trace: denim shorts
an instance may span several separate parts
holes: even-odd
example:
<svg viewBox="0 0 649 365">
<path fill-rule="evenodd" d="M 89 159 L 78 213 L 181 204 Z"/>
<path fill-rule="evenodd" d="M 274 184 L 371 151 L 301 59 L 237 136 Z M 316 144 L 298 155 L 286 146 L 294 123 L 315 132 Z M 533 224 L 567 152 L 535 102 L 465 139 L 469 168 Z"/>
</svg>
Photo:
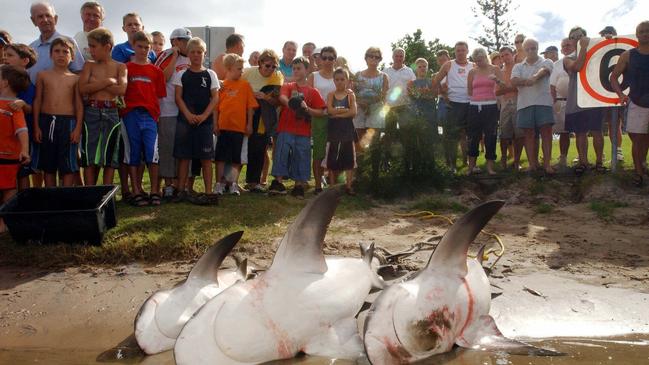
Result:
<svg viewBox="0 0 649 365">
<path fill-rule="evenodd" d="M 142 108 L 135 108 L 126 114 L 123 119 L 124 126 L 127 134 L 128 144 L 125 144 L 124 162 L 129 165 L 138 167 L 141 163 L 141 158 L 143 154 L 146 164 L 157 163 L 159 159 L 158 154 L 157 125 L 156 122 L 146 109 Z"/>
<path fill-rule="evenodd" d="M 532 105 L 517 111 L 516 120 L 517 127 L 523 129 L 528 129 L 537 128 L 542 126 L 554 124 L 554 118 L 552 106 L 538 105 Z"/>
<path fill-rule="evenodd" d="M 296 135 L 284 132 L 280 132 L 275 143 L 275 150 L 273 158 L 272 175 L 278 177 L 287 177 L 299 182 L 305 182 L 310 179 L 311 165 L 311 152 L 310 137 Z"/>
</svg>

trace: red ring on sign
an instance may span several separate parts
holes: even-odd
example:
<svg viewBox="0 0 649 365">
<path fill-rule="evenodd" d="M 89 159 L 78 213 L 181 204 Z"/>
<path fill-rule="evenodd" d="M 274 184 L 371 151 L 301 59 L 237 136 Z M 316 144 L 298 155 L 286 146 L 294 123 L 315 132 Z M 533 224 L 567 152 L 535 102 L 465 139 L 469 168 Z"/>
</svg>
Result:
<svg viewBox="0 0 649 365">
<path fill-rule="evenodd" d="M 613 43 L 621 43 L 630 45 L 634 48 L 638 46 L 638 41 L 630 38 L 612 38 L 599 42 L 587 52 L 584 65 L 579 73 L 580 80 L 584 89 L 590 96 L 599 101 L 610 104 L 615 104 L 619 102 L 619 98 L 613 98 L 602 95 L 595 91 L 589 83 L 586 74 L 587 65 L 594 53 L 606 46 Z"/>
</svg>

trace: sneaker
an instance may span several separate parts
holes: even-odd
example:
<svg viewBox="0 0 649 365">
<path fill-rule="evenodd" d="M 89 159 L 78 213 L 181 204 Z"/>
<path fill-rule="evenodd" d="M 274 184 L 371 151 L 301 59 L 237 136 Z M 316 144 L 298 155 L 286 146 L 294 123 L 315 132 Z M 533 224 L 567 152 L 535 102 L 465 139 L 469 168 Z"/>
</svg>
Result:
<svg viewBox="0 0 649 365">
<path fill-rule="evenodd" d="M 163 190 L 163 197 L 162 195 L 163 200 L 170 200 L 174 197 L 175 193 L 175 189 L 174 186 L 170 185 L 169 186 L 165 186 Z"/>
<path fill-rule="evenodd" d="M 240 196 L 241 193 L 238 184 L 234 183 L 233 183 L 230 185 L 229 192 L 231 195 Z"/>
<path fill-rule="evenodd" d="M 276 180 L 273 180 L 268 190 L 269 194 L 274 195 L 284 195 L 287 193 L 286 188 L 282 183 Z"/>
<path fill-rule="evenodd" d="M 616 157 L 617 155 L 617 161 L 624 161 L 624 157 L 622 149 L 618 147 L 617 150 Z"/>
<path fill-rule="evenodd" d="M 220 183 L 216 183 L 214 189 L 214 193 L 218 195 L 223 195 L 225 190 L 225 188 L 224 184 Z"/>
<path fill-rule="evenodd" d="M 187 191 L 183 190 L 184 191 L 180 191 L 173 197 L 172 202 L 177 203 L 184 202 L 188 200 L 189 195 Z"/>
<path fill-rule="evenodd" d="M 300 199 L 304 199 L 305 194 L 304 191 L 304 187 L 300 185 L 296 185 L 293 189 L 292 188 L 291 195 L 295 197 Z"/>
<path fill-rule="evenodd" d="M 266 192 L 265 188 L 261 184 L 257 184 L 251 187 L 250 187 L 249 191 L 253 193 L 262 193 Z"/>
</svg>

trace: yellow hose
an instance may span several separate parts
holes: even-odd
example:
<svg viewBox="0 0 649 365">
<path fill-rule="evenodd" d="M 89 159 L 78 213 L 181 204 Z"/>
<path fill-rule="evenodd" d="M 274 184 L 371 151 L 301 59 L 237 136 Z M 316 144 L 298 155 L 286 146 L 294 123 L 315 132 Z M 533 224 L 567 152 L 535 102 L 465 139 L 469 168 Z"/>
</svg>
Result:
<svg viewBox="0 0 649 365">
<path fill-rule="evenodd" d="M 481 234 L 482 233 L 493 238 L 499 245 L 499 249 L 491 248 L 484 251 L 483 256 L 484 261 L 488 260 L 489 255 L 493 253 L 497 256 L 497 259 L 491 264 L 490 269 L 492 269 L 495 265 L 501 258 L 505 251 L 505 246 L 500 237 L 496 234 L 485 230 L 481 230 Z M 423 220 L 428 219 L 442 219 L 446 221 L 451 225 L 454 223 L 452 219 L 447 216 L 437 214 L 433 212 L 429 211 L 417 211 L 419 212 L 403 213 L 395 213 L 395 216 L 402 217 L 416 217 Z M 475 258 L 475 255 L 469 255 L 469 257 Z"/>
</svg>

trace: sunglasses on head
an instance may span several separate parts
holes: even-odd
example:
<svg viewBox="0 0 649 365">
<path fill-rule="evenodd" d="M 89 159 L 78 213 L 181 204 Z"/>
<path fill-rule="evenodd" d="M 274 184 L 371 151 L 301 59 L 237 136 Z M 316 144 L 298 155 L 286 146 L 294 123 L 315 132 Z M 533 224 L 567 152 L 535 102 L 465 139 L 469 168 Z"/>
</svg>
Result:
<svg viewBox="0 0 649 365">
<path fill-rule="evenodd" d="M 375 55 L 366 55 L 366 58 L 374 59 L 379 60 L 383 59 L 382 58 L 381 56 Z"/>
<path fill-rule="evenodd" d="M 335 59 L 335 57 L 331 56 L 321 56 L 320 59 L 324 61 L 334 61 Z"/>
<path fill-rule="evenodd" d="M 268 69 L 276 69 L 277 67 L 276 65 L 272 64 L 263 64 L 264 67 Z"/>
</svg>

